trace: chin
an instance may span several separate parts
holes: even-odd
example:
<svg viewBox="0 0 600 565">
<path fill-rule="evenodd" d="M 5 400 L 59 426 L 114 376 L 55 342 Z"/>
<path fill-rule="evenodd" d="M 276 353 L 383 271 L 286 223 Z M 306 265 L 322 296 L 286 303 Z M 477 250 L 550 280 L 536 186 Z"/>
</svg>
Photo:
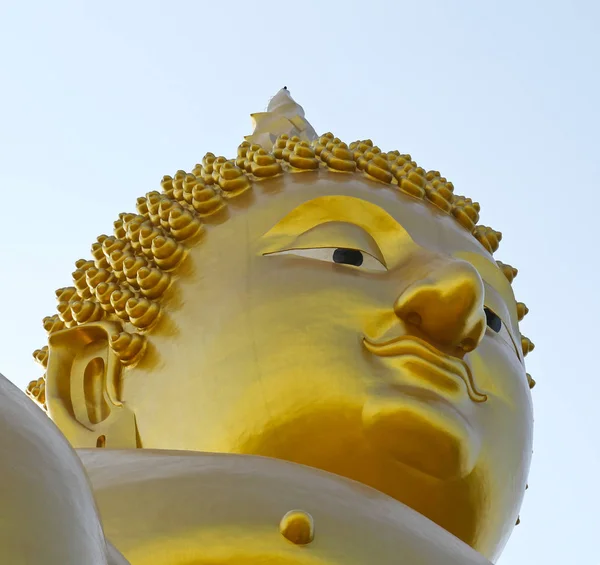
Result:
<svg viewBox="0 0 600 565">
<path fill-rule="evenodd" d="M 470 423 L 457 407 L 443 399 L 417 391 L 410 394 L 384 394 L 371 397 L 364 406 L 362 416 L 365 435 L 373 448 L 386 454 L 401 464 L 429 477 L 443 481 L 458 480 L 464 478 L 473 471 L 479 454 L 480 444 L 478 437 Z"/>
</svg>

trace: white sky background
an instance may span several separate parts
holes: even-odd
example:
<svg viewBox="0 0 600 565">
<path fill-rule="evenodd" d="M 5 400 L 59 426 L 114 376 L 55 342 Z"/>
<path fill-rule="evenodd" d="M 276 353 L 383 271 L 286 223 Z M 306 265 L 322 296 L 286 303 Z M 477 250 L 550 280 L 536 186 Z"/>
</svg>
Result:
<svg viewBox="0 0 600 565">
<path fill-rule="evenodd" d="M 42 374 L 30 353 L 46 343 L 41 318 L 55 312 L 54 289 L 69 285 L 75 259 L 90 256 L 89 247 L 100 233 L 109 233 L 119 212 L 135 210 L 135 198 L 158 188 L 162 175 L 190 169 L 208 151 L 232 157 L 250 126 L 249 113 L 264 110 L 269 97 L 286 84 L 318 132 L 332 131 L 344 141 L 370 138 L 383 149 L 408 152 L 426 169 L 437 169 L 454 182 L 457 191 L 482 203 L 482 222 L 505 233 L 497 258 L 519 267 L 515 292 L 532 310 L 521 327 L 537 346 L 526 362 L 538 385 L 533 391 L 536 417 L 534 459 L 521 518 L 499 564 L 598 564 L 600 441 L 598 345 L 598 222 L 600 61 L 600 3 L 577 1 L 371 1 L 233 2 L 127 2 L 7 1 L 0 2 L 0 209 L 3 223 L 0 241 L 0 371 L 22 387 Z"/>
</svg>

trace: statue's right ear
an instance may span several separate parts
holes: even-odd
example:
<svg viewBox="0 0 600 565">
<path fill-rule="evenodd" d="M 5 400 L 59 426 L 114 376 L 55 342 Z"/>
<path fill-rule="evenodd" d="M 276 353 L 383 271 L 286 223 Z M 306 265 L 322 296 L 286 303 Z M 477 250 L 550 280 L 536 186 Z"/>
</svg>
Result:
<svg viewBox="0 0 600 565">
<path fill-rule="evenodd" d="M 121 402 L 121 363 L 109 345 L 111 338 L 122 331 L 121 325 L 111 322 L 95 322 L 51 333 L 49 340 L 49 353 L 46 377 L 46 402 L 49 415 L 74 447 L 92 447 L 137 448 L 137 437 L 134 414 Z"/>
</svg>

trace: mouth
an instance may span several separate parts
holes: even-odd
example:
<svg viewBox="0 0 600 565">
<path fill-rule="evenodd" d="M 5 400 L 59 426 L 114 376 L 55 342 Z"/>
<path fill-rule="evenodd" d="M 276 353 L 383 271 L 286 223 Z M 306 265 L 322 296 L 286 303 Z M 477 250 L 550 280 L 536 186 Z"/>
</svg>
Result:
<svg viewBox="0 0 600 565">
<path fill-rule="evenodd" d="M 472 401 L 479 403 L 487 401 L 487 396 L 476 389 L 471 370 L 465 362 L 458 358 L 447 355 L 437 349 L 425 341 L 413 336 L 400 336 L 383 342 L 375 342 L 364 336 L 363 340 L 364 346 L 371 353 L 380 357 L 404 357 L 411 360 L 412 364 L 416 362 L 429 367 L 436 373 L 455 382 L 457 378 L 465 384 L 469 396 Z"/>
</svg>

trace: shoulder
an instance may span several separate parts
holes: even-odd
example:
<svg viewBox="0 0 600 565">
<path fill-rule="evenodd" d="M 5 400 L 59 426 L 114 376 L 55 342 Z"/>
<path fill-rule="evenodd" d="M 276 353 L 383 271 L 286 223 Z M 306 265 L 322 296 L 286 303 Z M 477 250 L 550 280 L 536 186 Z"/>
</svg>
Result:
<svg viewBox="0 0 600 565">
<path fill-rule="evenodd" d="M 178 559 L 201 557 L 211 563 L 229 562 L 233 558 L 239 563 L 275 562 L 282 563 L 308 563 L 397 564 L 400 555 L 404 564 L 489 565 L 488 561 L 462 542 L 412 509 L 369 487 L 316 469 L 269 458 L 241 455 L 145 450 L 80 450 L 79 454 L 88 472 L 103 521 L 106 535 L 133 564 L 178 562 Z M 314 541 L 305 545 L 295 545 L 280 532 L 281 519 L 293 510 L 299 510 L 314 526 Z"/>
<path fill-rule="evenodd" d="M 53 422 L 21 391 L 0 374 L 0 484 L 3 490 L 0 523 L 0 554 L 5 562 L 38 565 L 62 565 L 66 563 L 85 563 L 91 565 L 125 563 L 113 548 L 107 548 L 92 492 L 84 469 L 79 458 Z"/>
</svg>

